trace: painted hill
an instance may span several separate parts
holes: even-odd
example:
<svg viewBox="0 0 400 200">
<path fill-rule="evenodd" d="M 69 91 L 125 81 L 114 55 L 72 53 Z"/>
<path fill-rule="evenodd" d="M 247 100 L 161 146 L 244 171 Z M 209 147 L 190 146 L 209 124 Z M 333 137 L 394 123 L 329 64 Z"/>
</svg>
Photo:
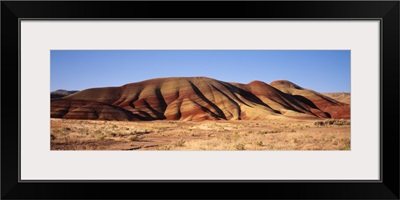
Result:
<svg viewBox="0 0 400 200">
<path fill-rule="evenodd" d="M 51 117 L 55 118 L 76 119 L 127 120 L 184 120 L 191 121 L 214 120 L 263 120 L 290 117 L 300 119 L 337 118 L 350 118 L 350 105 L 340 102 L 314 91 L 302 88 L 288 81 L 275 81 L 269 84 L 259 81 L 254 81 L 247 84 L 225 82 L 205 77 L 175 77 L 173 78 L 165 78 L 153 79 L 124 85 L 120 87 L 94 88 L 81 91 L 56 100 L 51 100 Z"/>
<path fill-rule="evenodd" d="M 286 93 L 291 95 L 298 100 L 308 104 L 314 109 L 317 109 L 330 114 L 330 117 L 336 119 L 341 118 L 350 119 L 350 105 L 335 100 L 331 98 L 320 93 L 316 92 L 312 90 L 301 88 L 301 87 L 290 82 L 285 80 L 281 80 L 279 81 L 275 81 L 270 83 L 270 85 Z"/>
</svg>

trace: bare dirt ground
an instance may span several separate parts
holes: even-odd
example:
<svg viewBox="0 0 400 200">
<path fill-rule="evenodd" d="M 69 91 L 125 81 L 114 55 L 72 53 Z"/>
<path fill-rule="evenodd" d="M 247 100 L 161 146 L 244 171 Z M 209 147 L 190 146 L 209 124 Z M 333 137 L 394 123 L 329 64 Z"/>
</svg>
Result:
<svg viewBox="0 0 400 200">
<path fill-rule="evenodd" d="M 302 120 L 280 121 L 206 121 L 200 122 L 168 121 L 164 120 L 160 121 L 132 122 L 112 121 L 55 119 L 51 118 L 51 132 L 50 136 L 51 150 L 350 150 L 350 121 L 346 120 L 300 121 Z"/>
</svg>

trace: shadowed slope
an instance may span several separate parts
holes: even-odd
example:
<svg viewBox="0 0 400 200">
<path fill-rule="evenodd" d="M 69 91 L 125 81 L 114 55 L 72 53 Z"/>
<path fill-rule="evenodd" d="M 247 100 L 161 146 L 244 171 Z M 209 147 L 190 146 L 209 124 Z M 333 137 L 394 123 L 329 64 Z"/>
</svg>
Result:
<svg viewBox="0 0 400 200">
<path fill-rule="evenodd" d="M 349 119 L 350 117 L 350 105 L 345 103 L 340 102 L 333 99 L 320 93 L 308 89 L 302 88 L 289 81 L 283 80 L 275 81 L 270 83 L 270 85 L 282 91 L 293 96 L 293 97 L 314 109 L 320 110 L 330 115 L 330 117 L 336 119 L 340 118 Z"/>
<path fill-rule="evenodd" d="M 248 84 L 229 83 L 205 77 L 175 77 L 154 79 L 128 84 L 119 87 L 97 88 L 88 89 L 51 102 L 51 117 L 60 118 L 89 119 L 124 120 L 186 120 L 191 121 L 214 120 L 238 120 L 273 119 L 279 117 L 287 117 L 307 119 L 338 117 L 342 117 L 342 110 L 347 109 L 346 105 L 312 91 L 304 89 L 289 82 L 282 84 L 275 83 L 270 85 L 260 81 L 254 81 Z M 308 92 L 300 92 L 296 90 L 303 90 Z M 334 110 L 332 106 L 338 106 Z"/>
<path fill-rule="evenodd" d="M 300 118 L 320 117 L 325 118 L 329 118 L 329 115 L 315 108 L 312 103 L 306 103 L 293 96 L 283 92 L 263 82 L 259 81 L 254 81 L 248 84 L 250 91 L 260 97 L 263 101 L 271 106 L 275 109 L 279 110 L 283 115 Z"/>
</svg>

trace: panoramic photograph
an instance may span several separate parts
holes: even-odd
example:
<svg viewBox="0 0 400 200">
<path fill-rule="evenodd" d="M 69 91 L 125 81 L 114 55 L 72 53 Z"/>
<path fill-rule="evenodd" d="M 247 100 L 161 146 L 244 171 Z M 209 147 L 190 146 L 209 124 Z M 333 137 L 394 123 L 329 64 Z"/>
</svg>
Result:
<svg viewBox="0 0 400 200">
<path fill-rule="evenodd" d="M 351 150 L 350 91 L 350 50 L 52 50 L 50 61 L 50 132 L 49 137 L 51 150 L 137 150 L 163 151 L 219 151 L 256 151 Z"/>
</svg>

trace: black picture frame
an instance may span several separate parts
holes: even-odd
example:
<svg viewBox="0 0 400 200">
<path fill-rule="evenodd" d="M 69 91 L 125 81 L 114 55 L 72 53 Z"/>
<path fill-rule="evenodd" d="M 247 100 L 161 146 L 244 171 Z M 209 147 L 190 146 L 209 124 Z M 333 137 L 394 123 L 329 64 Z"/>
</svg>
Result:
<svg viewBox="0 0 400 200">
<path fill-rule="evenodd" d="M 208 198 L 243 199 L 261 198 L 266 199 L 399 199 L 399 57 L 399 1 L 248 1 L 199 1 L 195 2 L 181 1 L 70 1 L 1 1 L 1 143 L 1 199 L 8 199 L 170 199 L 203 199 Z M 19 19 L 173 19 L 192 20 L 201 19 L 205 20 L 222 19 L 334 19 L 338 20 L 359 19 L 381 19 L 381 136 L 381 181 L 337 181 L 333 182 L 315 181 L 166 181 L 118 182 L 73 181 L 47 182 L 19 182 L 19 141 L 18 137 L 20 105 L 19 70 Z M 148 193 L 149 188 L 155 192 Z"/>
</svg>

